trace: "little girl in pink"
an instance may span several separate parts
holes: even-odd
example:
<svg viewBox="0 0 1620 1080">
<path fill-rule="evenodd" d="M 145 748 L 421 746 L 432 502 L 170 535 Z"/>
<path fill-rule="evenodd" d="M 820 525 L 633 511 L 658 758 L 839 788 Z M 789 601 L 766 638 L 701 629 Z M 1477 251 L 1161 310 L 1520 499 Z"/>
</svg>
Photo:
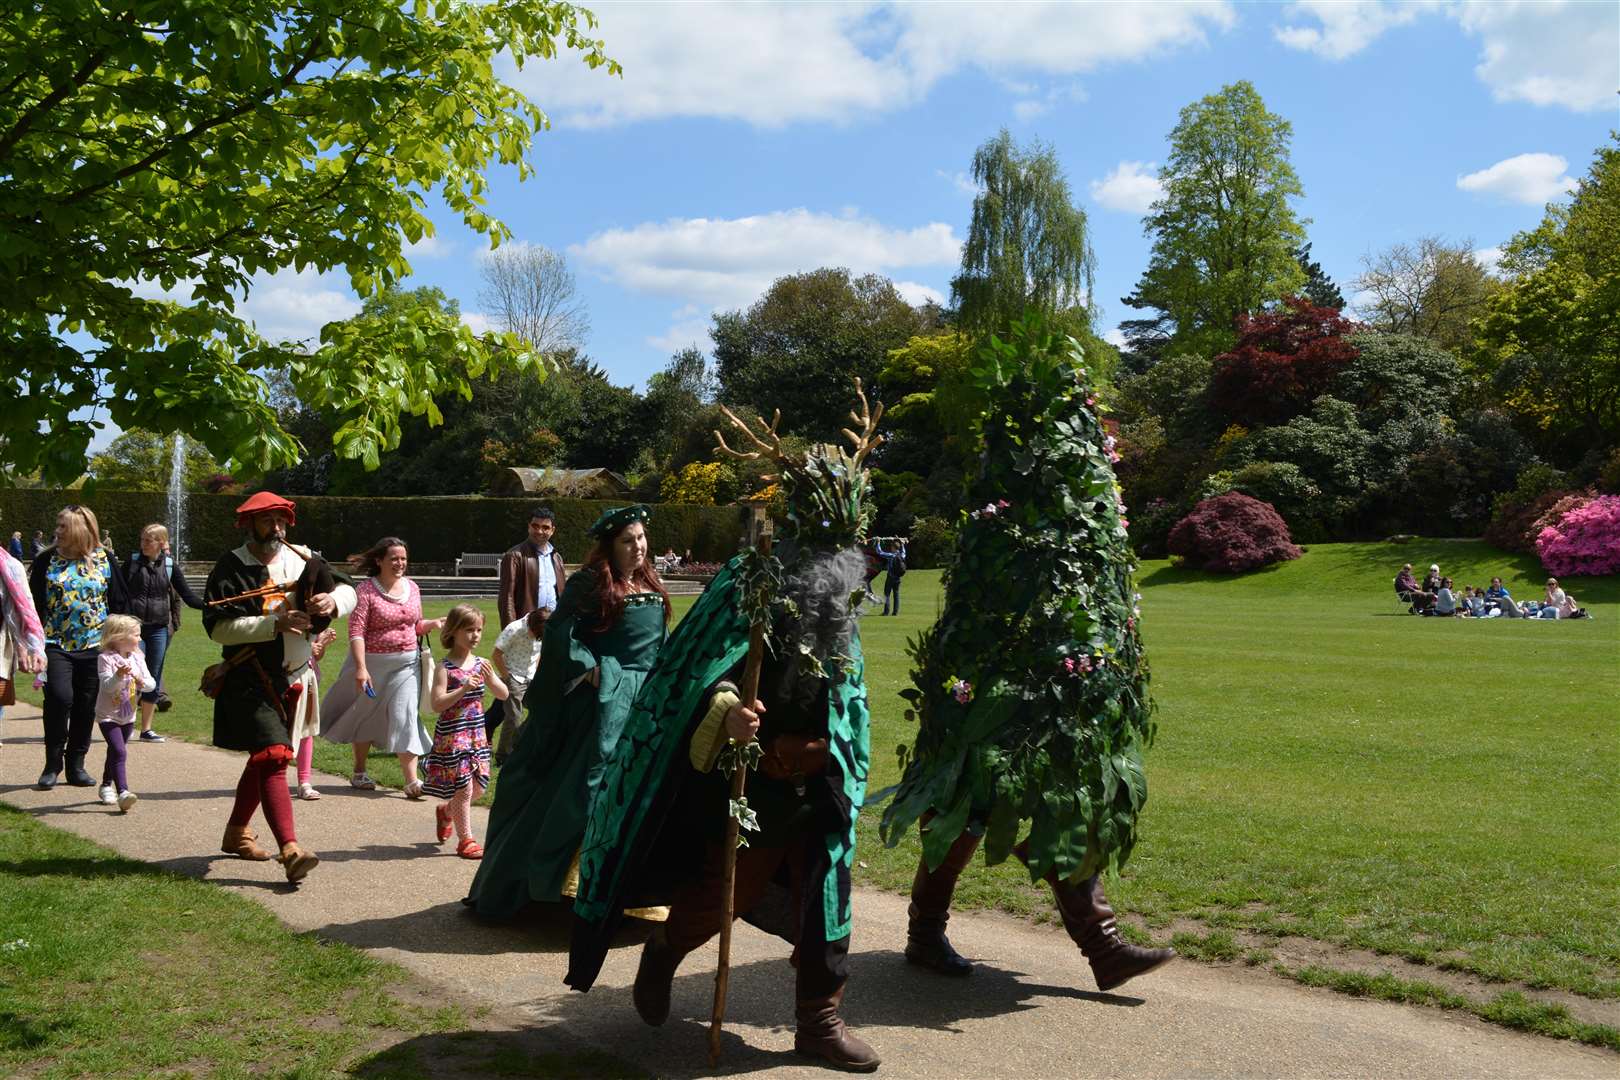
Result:
<svg viewBox="0 0 1620 1080">
<path fill-rule="evenodd" d="M 126 769 L 128 740 L 134 728 L 139 694 L 154 692 L 157 685 L 139 649 L 141 625 L 135 618 L 124 615 L 109 615 L 101 630 L 101 651 L 97 665 L 99 684 L 95 715 L 107 748 L 102 784 L 99 793 L 102 805 L 117 805 L 120 811 L 127 813 L 137 801 L 137 797 L 129 788 Z"/>
<path fill-rule="evenodd" d="M 431 752 L 424 759 L 425 793 L 449 801 L 436 808 L 436 839 L 441 843 L 448 839 L 453 828 L 458 837 L 457 855 L 467 859 L 482 859 L 483 847 L 472 837 L 470 807 L 489 785 L 490 751 L 484 724 L 482 703 L 485 688 L 504 701 L 510 691 L 489 662 L 474 655 L 483 631 L 484 617 L 474 605 L 458 604 L 446 616 L 440 637 L 448 655 L 435 672 L 431 705 L 439 713 Z"/>
</svg>

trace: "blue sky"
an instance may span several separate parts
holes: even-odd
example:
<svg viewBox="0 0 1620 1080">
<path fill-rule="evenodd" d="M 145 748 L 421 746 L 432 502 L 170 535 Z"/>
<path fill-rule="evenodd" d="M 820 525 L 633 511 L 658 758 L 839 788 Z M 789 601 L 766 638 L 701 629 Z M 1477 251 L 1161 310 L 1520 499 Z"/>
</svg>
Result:
<svg viewBox="0 0 1620 1080">
<path fill-rule="evenodd" d="M 1243 78 L 1294 128 L 1293 156 L 1315 256 L 1349 296 L 1362 256 L 1431 233 L 1488 251 L 1539 219 L 1545 200 L 1558 197 L 1620 121 L 1620 3 L 994 4 L 599 4 L 600 36 L 625 69 L 622 82 L 563 57 L 512 76 L 554 120 L 532 150 L 537 175 L 521 184 L 511 170 L 494 172 L 490 207 L 522 240 L 566 253 L 593 323 L 587 350 L 619 383 L 640 384 L 687 343 L 706 348 L 710 313 L 751 303 L 776 276 L 832 264 L 889 275 L 910 298 L 947 295 L 972 206 L 966 174 L 974 148 L 1001 128 L 1052 144 L 1092 225 L 1103 330 L 1132 315 L 1121 303 L 1147 262 L 1141 218 L 1180 108 Z M 359 308 L 342 277 L 285 273 L 262 284 L 245 305 L 266 332 L 300 337 Z M 479 325 L 478 258 L 487 245 L 439 208 L 439 235 L 413 252 L 414 283 L 442 286 Z"/>
</svg>

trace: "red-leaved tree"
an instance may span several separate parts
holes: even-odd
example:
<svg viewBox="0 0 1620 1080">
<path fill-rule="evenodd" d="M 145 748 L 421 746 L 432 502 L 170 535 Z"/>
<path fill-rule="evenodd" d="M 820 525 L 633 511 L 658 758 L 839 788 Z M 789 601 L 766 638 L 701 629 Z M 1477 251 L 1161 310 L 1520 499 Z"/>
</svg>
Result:
<svg viewBox="0 0 1620 1080">
<path fill-rule="evenodd" d="M 1299 558 L 1302 550 L 1292 543 L 1287 525 L 1272 505 L 1235 491 L 1199 502 L 1170 532 L 1167 549 L 1184 567 L 1223 573 L 1241 573 L 1278 562 Z"/>
<path fill-rule="evenodd" d="M 1315 305 L 1303 297 L 1286 299 L 1281 308 L 1244 317 L 1238 324 L 1238 342 L 1231 351 L 1218 355 L 1214 362 L 1210 390 L 1213 406 L 1231 422 L 1249 426 L 1283 423 L 1309 410 L 1312 402 L 1329 389 L 1339 372 L 1357 356 L 1357 349 L 1345 337 L 1357 327 L 1337 309 Z"/>
</svg>

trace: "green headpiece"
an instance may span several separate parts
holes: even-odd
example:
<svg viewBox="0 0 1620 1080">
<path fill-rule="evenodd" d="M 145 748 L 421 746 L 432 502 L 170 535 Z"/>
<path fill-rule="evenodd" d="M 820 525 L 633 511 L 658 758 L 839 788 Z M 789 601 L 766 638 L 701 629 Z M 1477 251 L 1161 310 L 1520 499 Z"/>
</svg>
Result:
<svg viewBox="0 0 1620 1080">
<path fill-rule="evenodd" d="M 650 507 L 643 504 L 615 508 L 604 512 L 589 529 L 590 534 L 599 539 L 608 539 L 630 523 L 639 522 L 644 524 L 650 521 L 651 515 Z"/>
<path fill-rule="evenodd" d="M 781 416 L 778 410 L 768 426 L 761 421 L 757 430 L 723 407 L 726 417 L 759 449 L 743 453 L 729 448 L 719 430 L 715 434 L 722 451 L 741 459 L 771 459 L 779 466 L 773 478 L 780 482 L 786 505 L 787 537 L 803 548 L 840 550 L 864 544 L 875 510 L 869 473 L 865 465 L 866 456 L 884 440 L 874 433 L 884 411 L 881 402 L 874 412 L 869 406 L 859 378 L 854 379 L 860 410 L 850 412 L 851 427 L 842 430 L 853 446 L 849 450 L 836 443 L 814 444 L 802 456 L 784 452 L 777 431 Z"/>
</svg>

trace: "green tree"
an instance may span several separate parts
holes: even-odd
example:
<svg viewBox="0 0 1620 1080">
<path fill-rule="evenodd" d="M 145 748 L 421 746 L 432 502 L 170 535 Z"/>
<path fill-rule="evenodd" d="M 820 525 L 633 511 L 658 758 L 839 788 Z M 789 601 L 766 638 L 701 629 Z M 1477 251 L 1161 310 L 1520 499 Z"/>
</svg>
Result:
<svg viewBox="0 0 1620 1080">
<path fill-rule="evenodd" d="M 1346 306 L 1346 301 L 1339 287 L 1323 269 L 1319 262 L 1310 259 L 1312 245 L 1307 243 L 1296 252 L 1296 259 L 1306 279 L 1299 293 L 1317 306 L 1343 310 Z"/>
<path fill-rule="evenodd" d="M 100 488 L 116 490 L 165 490 L 169 487 L 173 466 L 174 436 L 133 430 L 124 432 L 90 460 L 90 472 Z M 188 491 L 205 491 L 207 482 L 224 471 L 204 445 L 192 438 L 182 436 L 183 488 Z"/>
<path fill-rule="evenodd" d="M 1289 159 L 1291 124 L 1268 110 L 1252 84 L 1243 80 L 1184 108 L 1169 138 L 1171 152 L 1159 175 L 1165 191 L 1145 220 L 1144 231 L 1152 237 L 1151 261 L 1125 305 L 1157 313 L 1153 317 L 1124 325 L 1133 351 L 1222 353 L 1234 344 L 1237 319 L 1298 292 L 1307 280 L 1296 254 L 1305 239 L 1306 219 L 1297 218 L 1290 201 L 1304 194 Z"/>
<path fill-rule="evenodd" d="M 1021 149 L 1005 129 L 977 149 L 972 162 L 972 175 L 981 190 L 975 198 L 959 274 L 951 283 L 960 329 L 976 342 L 1002 332 L 1028 311 L 1039 313 L 1048 324 L 1070 333 L 1089 329 L 1092 321 L 1091 295 L 1095 262 L 1084 211 L 1073 203 L 1069 187 L 1054 150 L 1038 141 Z"/>
<path fill-rule="evenodd" d="M 432 233 L 425 193 L 435 192 L 466 226 L 499 242 L 509 230 L 483 210 L 487 166 L 499 161 L 529 175 L 525 156 L 546 118 L 537 106 L 496 74 L 499 55 L 523 63 L 575 49 L 587 65 L 619 70 L 589 33 L 596 23 L 590 13 L 561 2 L 477 4 L 445 0 L 310 0 L 294 5 L 263 0 L 137 0 L 129 4 L 41 3 L 6 5 L 0 20 L 0 261 L 0 371 L 14 390 L 0 419 L 0 453 L 15 470 L 67 481 L 81 473 L 98 411 L 125 429 L 187 431 L 223 460 L 259 468 L 293 464 L 302 453 L 269 403 L 262 369 L 286 370 L 301 399 L 331 411 L 340 455 L 370 464 L 397 441 L 401 414 L 437 417 L 433 401 L 495 371 L 533 370 L 536 361 L 512 339 L 480 338 L 458 323 L 436 318 L 389 323 L 389 334 L 363 348 L 342 333 L 313 349 L 264 339 L 236 311 L 255 274 L 291 267 L 343 272 L 364 297 L 409 274 L 403 246 Z"/>
<path fill-rule="evenodd" d="M 852 377 L 859 376 L 867 386 L 874 386 L 890 351 L 904 344 L 921 327 L 922 315 L 903 300 L 890 280 L 874 274 L 855 278 L 844 268 L 827 268 L 778 278 L 763 297 L 746 310 L 715 314 L 712 333 L 721 400 L 729 404 L 752 406 L 768 416 L 774 408 L 782 411 L 784 431 L 819 441 L 834 441 L 847 423 Z"/>
<path fill-rule="evenodd" d="M 1522 417 L 1546 451 L 1568 466 L 1585 454 L 1599 460 L 1620 442 L 1620 133 L 1614 133 L 1609 144 L 1601 147 L 1570 202 L 1550 204 L 1539 227 L 1515 237 L 1505 248 L 1502 267 L 1514 276 L 1488 303 L 1480 328 L 1484 364 L 1509 407 Z"/>
<path fill-rule="evenodd" d="M 1477 259 L 1471 242 L 1450 243 L 1437 236 L 1422 236 L 1414 244 L 1398 243 L 1374 256 L 1363 257 L 1363 269 L 1353 287 L 1366 298 L 1358 303 L 1358 313 L 1369 325 L 1384 332 L 1415 335 L 1462 356 L 1473 346 L 1474 324 L 1483 314 L 1489 297 L 1502 286 Z"/>
</svg>

